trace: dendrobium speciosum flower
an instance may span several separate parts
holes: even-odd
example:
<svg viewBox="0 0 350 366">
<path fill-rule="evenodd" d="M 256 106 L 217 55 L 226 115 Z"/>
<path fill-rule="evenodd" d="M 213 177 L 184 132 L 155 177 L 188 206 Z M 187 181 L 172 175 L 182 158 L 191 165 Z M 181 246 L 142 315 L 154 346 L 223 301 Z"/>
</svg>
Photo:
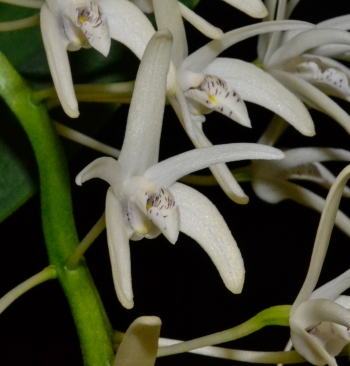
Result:
<svg viewBox="0 0 350 366">
<path fill-rule="evenodd" d="M 290 323 L 292 344 L 299 354 L 303 356 L 306 360 L 315 365 L 324 365 L 337 366 L 334 356 L 338 355 L 345 345 L 350 343 L 350 298 L 346 296 L 338 296 L 350 287 L 350 269 L 341 275 L 314 291 L 322 268 L 340 201 L 345 185 L 350 176 L 350 165 L 340 173 L 332 187 L 327 198 L 318 229 L 308 273 L 301 290 L 290 311 Z"/>
<path fill-rule="evenodd" d="M 314 29 L 286 31 L 283 35 L 281 31 L 270 35 L 263 34 L 259 37 L 258 50 L 258 64 L 267 72 L 293 93 L 298 98 L 308 106 L 328 115 L 340 124 L 350 134 L 350 116 L 334 101 L 328 95 L 334 96 L 350 101 L 349 79 L 350 81 L 350 69 L 332 58 L 347 59 L 346 55 L 350 49 L 350 33 L 345 30 L 350 29 L 349 22 L 349 15 L 320 22 Z M 275 13 L 277 21 L 288 18 L 298 2 L 282 0 L 278 2 L 267 2 L 269 14 L 266 20 L 273 20 Z"/>
<path fill-rule="evenodd" d="M 63 108 L 68 115 L 73 118 L 78 117 L 79 113 L 77 101 L 75 95 L 67 51 L 76 51 L 82 47 L 87 48 L 93 47 L 104 55 L 108 55 L 112 38 L 124 44 L 130 48 L 140 59 L 149 40 L 154 33 L 154 29 L 148 19 L 137 7 L 127 0 L 47 0 L 41 9 L 41 31 L 51 73 L 55 87 Z"/>
<path fill-rule="evenodd" d="M 187 42 L 183 22 L 177 1 L 173 0 L 165 2 L 161 0 L 153 0 L 154 8 L 158 29 L 169 27 L 174 37 L 174 45 L 172 55 L 172 60 L 177 70 L 177 85 L 168 86 L 171 91 L 176 91 L 167 97 L 196 147 L 209 147 L 211 143 L 204 134 L 202 127 L 202 123 L 205 119 L 204 115 L 216 111 L 245 126 L 251 126 L 244 100 L 250 101 L 264 106 L 279 114 L 305 135 L 314 135 L 313 123 L 308 112 L 302 103 L 291 93 L 279 83 L 267 74 L 250 64 L 239 60 L 223 59 L 215 58 L 224 50 L 237 42 L 258 34 L 277 30 L 298 29 L 310 28 L 314 26 L 307 23 L 294 21 L 254 25 L 229 32 L 220 38 L 210 42 L 205 46 L 188 56 Z M 225 165 L 219 164 L 210 168 L 214 176 L 229 198 L 238 203 L 248 203 L 248 198 Z"/>
<path fill-rule="evenodd" d="M 342 149 L 328 148 L 305 147 L 285 150 L 285 159 L 279 162 L 252 162 L 251 168 L 252 178 L 252 186 L 254 191 L 258 197 L 268 203 L 275 204 L 287 199 L 291 199 L 300 204 L 315 210 L 321 214 L 325 203 L 325 199 L 310 190 L 296 184 L 291 181 L 307 181 L 315 183 L 327 189 L 331 187 L 335 180 L 335 176 L 323 165 L 319 162 L 336 161 L 350 161 L 350 152 Z M 265 132 L 257 142 L 271 146 L 275 144 L 288 126 L 288 124 L 280 118 L 275 116 Z M 350 237 L 350 220 L 343 212 L 338 211 L 335 223 L 337 227 Z M 343 192 L 343 196 L 350 197 L 350 189 L 346 186 Z"/>
<path fill-rule="evenodd" d="M 113 366 L 154 366 L 156 359 L 158 347 L 158 342 L 161 325 L 161 320 L 155 316 L 142 316 L 133 321 L 127 330 L 119 347 L 114 361 Z"/>
<path fill-rule="evenodd" d="M 107 236 L 116 293 L 122 305 L 128 308 L 133 307 L 133 297 L 131 279 L 129 240 L 139 240 L 143 238 L 154 238 L 162 232 L 171 243 L 176 243 L 180 230 L 195 239 L 209 255 L 216 266 L 227 288 L 234 293 L 240 293 L 244 282 L 244 267 L 242 257 L 234 239 L 222 216 L 211 202 L 196 190 L 176 182 L 179 178 L 192 172 L 218 163 L 246 159 L 279 159 L 283 157 L 283 153 L 271 147 L 254 144 L 230 144 L 192 150 L 157 163 L 166 91 L 166 82 L 170 59 L 171 47 L 171 33 L 167 30 L 161 30 L 152 38 L 143 56 L 136 81 L 123 144 L 118 161 L 105 157 L 95 160 L 77 176 L 76 181 L 79 185 L 92 178 L 98 177 L 108 182 L 112 186 L 108 189 L 106 201 L 106 218 Z"/>
</svg>

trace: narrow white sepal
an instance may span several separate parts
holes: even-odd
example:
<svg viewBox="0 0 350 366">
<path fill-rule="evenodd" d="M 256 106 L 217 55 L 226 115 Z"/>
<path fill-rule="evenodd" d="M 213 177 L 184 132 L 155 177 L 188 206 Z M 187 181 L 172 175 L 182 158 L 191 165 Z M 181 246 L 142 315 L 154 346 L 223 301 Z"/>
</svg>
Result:
<svg viewBox="0 0 350 366">
<path fill-rule="evenodd" d="M 159 143 L 163 118 L 165 100 L 167 75 L 169 69 L 170 55 L 172 44 L 172 37 L 169 31 L 165 29 L 157 32 L 151 39 L 146 49 L 141 61 L 137 76 L 130 106 L 126 130 L 122 148 L 118 162 L 123 166 L 126 179 L 133 175 L 141 176 L 146 169 L 158 162 Z M 145 90 L 147 90 L 147 99 L 145 96 Z"/>
<path fill-rule="evenodd" d="M 119 347 L 114 361 L 113 366 L 154 366 L 158 348 L 158 341 L 161 325 L 161 319 L 155 316 L 144 316 L 136 319 L 128 328 Z"/>
<path fill-rule="evenodd" d="M 121 206 L 119 201 L 110 187 L 107 192 L 106 201 L 106 217 L 107 239 L 108 246 L 112 269 L 113 279 L 116 292 L 118 299 L 125 308 L 130 309 L 133 307 L 133 295 L 131 279 L 131 267 L 129 243 L 129 237 L 125 225 Z"/>
<path fill-rule="evenodd" d="M 118 161 L 112 158 L 108 157 L 104 157 L 96 159 L 83 169 L 77 176 L 75 181 L 77 185 L 81 186 L 84 182 L 93 178 L 99 178 L 104 180 L 112 186 L 115 195 L 119 198 L 120 196 L 124 181 L 124 177 L 123 170 L 121 166 Z"/>
<path fill-rule="evenodd" d="M 223 0 L 229 4 L 245 13 L 254 18 L 262 18 L 267 17 L 268 13 L 266 8 L 261 0 Z"/>
<path fill-rule="evenodd" d="M 292 92 L 297 97 L 309 106 L 318 110 L 328 115 L 341 125 L 350 134 L 350 116 L 335 102 L 317 88 L 306 81 L 299 78 L 293 74 L 277 70 L 270 72 L 272 76 Z"/>
<path fill-rule="evenodd" d="M 253 159 L 261 159 L 268 160 L 281 159 L 284 157 L 284 153 L 275 148 L 263 145 L 248 143 L 234 143 L 230 144 L 218 145 L 198 149 L 194 149 L 165 160 L 151 167 L 145 172 L 144 177 L 149 180 L 154 182 L 159 187 L 168 187 L 182 177 L 195 171 L 200 170 L 219 163 L 234 161 Z"/>
<path fill-rule="evenodd" d="M 215 206 L 204 196 L 197 191 L 180 183 L 176 183 L 169 188 L 178 205 L 180 212 L 180 231 L 193 238 L 207 253 L 212 260 L 219 272 L 227 288 L 234 293 L 240 293 L 243 287 L 245 272 L 242 256 L 232 235 L 223 218 Z"/>
<path fill-rule="evenodd" d="M 223 35 L 224 34 L 222 30 L 221 29 L 214 26 L 198 15 L 193 11 L 179 1 L 178 3 L 179 5 L 182 17 L 184 18 L 196 28 L 203 34 L 209 38 L 212 39 L 220 39 Z"/>
<path fill-rule="evenodd" d="M 71 72 L 67 53 L 68 39 L 64 39 L 56 19 L 51 12 L 46 4 L 44 4 L 41 9 L 40 16 L 41 32 L 48 61 L 50 70 L 57 94 L 64 110 L 69 117 L 76 118 L 79 116 L 78 105 L 74 90 Z"/>
</svg>

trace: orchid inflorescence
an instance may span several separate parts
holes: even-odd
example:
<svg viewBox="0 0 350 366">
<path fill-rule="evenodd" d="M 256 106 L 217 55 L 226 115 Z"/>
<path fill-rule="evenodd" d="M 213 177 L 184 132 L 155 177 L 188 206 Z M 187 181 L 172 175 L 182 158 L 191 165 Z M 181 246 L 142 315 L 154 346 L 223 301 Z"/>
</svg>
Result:
<svg viewBox="0 0 350 366">
<path fill-rule="evenodd" d="M 54 88 L 44 89 L 41 83 L 35 91 L 0 52 L 0 95 L 27 133 L 38 164 L 43 228 L 50 265 L 0 298 L 0 313 L 29 289 L 50 279 L 59 279 L 70 305 L 79 336 L 85 365 L 153 366 L 157 358 L 177 353 L 189 352 L 230 360 L 263 363 L 294 363 L 307 361 L 315 365 L 338 365 L 335 356 L 348 353 L 350 341 L 350 296 L 340 295 L 350 287 L 350 269 L 316 289 L 334 225 L 350 237 L 350 218 L 338 208 L 341 197 L 350 197 L 350 189 L 345 185 L 350 176 L 350 164 L 336 177 L 327 161 L 350 162 L 350 151 L 336 146 L 302 146 L 316 134 L 321 114 L 337 122 L 346 135 L 350 132 L 350 117 L 345 108 L 350 99 L 350 69 L 346 66 L 350 59 L 350 14 L 315 23 L 294 19 L 300 0 L 225 0 L 227 10 L 235 12 L 234 8 L 257 20 L 252 24 L 224 31 L 197 14 L 191 1 L 163 0 L 0 0 L 5 10 L 23 6 L 32 9 L 28 18 L 0 23 L 0 32 L 25 30 L 39 24 L 49 70 Z M 257 197 L 266 203 L 275 204 L 285 200 L 292 200 L 321 214 L 307 277 L 294 303 L 265 309 L 249 320 L 233 328 L 188 341 L 160 337 L 161 320 L 156 316 L 135 316 L 125 334 L 113 329 L 92 279 L 83 255 L 105 228 L 115 294 L 122 306 L 119 311 L 124 314 L 134 307 L 138 313 L 142 304 L 132 285 L 133 262 L 130 242 L 156 238 L 162 235 L 173 245 L 185 241 L 182 232 L 199 244 L 215 266 L 230 295 L 239 297 L 244 288 L 245 279 L 254 269 L 244 263 L 245 242 L 234 240 L 236 220 L 241 209 L 238 204 L 248 204 L 249 198 L 240 184 L 249 181 Z M 57 134 L 104 154 L 74 172 L 81 193 L 87 192 L 92 178 L 99 178 L 108 183 L 105 201 L 105 211 L 83 240 L 79 241 L 74 221 L 65 159 Z M 83 105 L 77 102 L 101 102 L 113 105 L 113 112 L 121 104 L 130 104 L 123 141 L 120 146 L 111 147 L 72 128 L 76 120 L 86 119 Z M 75 84 L 75 67 L 68 52 L 92 48 L 94 57 L 101 57 L 104 72 L 113 64 L 116 43 L 131 65 L 137 61 L 138 69 L 133 81 L 120 74 L 129 72 L 127 63 L 117 67 L 123 69 L 115 81 L 108 73 L 83 86 Z M 290 340 L 283 352 L 242 351 L 214 346 L 248 335 L 267 325 L 290 326 Z M 256 126 L 250 102 L 273 113 L 270 123 L 254 144 L 236 135 L 220 144 L 209 141 L 212 130 L 220 131 L 219 115 L 238 132 Z M 17 198 L 16 185 L 10 186 L 5 175 L 4 184 L 0 181 L 0 200 L 13 192 L 0 213 L 2 221 L 24 203 L 31 193 Z M 257 58 L 249 61 L 220 55 L 235 45 L 257 36 Z M 162 159 L 163 125 L 165 129 L 172 111 L 180 128 L 171 138 L 178 153 Z M 219 185 L 228 198 L 229 215 L 222 215 L 218 207 L 201 192 L 201 185 Z M 190 53 L 185 20 L 209 40 L 201 47 Z M 314 183 L 330 191 L 326 199 L 320 193 L 309 188 Z M 296 135 L 286 149 L 283 145 L 289 133 Z M 210 169 L 212 176 L 192 174 L 206 168 Z M 103 124 L 103 113 L 92 122 Z M 233 167 L 232 162 L 252 160 Z M 90 197 L 86 204 L 93 205 L 96 197 Z M 182 148 L 188 140 L 194 148 Z M 219 0 L 212 0 L 209 5 L 214 8 Z M 302 218 L 292 218 L 295 227 Z M 308 247 L 307 240 L 300 235 L 300 240 Z M 1 193 L 3 185 L 11 193 Z M 3 171 L 12 170 L 9 162 Z M 52 119 L 66 120 L 63 124 Z"/>
</svg>

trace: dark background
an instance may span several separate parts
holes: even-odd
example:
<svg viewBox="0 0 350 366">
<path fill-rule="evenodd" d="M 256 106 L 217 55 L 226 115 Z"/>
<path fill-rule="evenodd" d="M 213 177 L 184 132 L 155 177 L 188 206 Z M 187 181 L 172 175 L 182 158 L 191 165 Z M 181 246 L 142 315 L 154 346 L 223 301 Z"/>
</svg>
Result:
<svg viewBox="0 0 350 366">
<path fill-rule="evenodd" d="M 218 208 L 226 220 L 242 252 L 246 269 L 246 280 L 242 295 L 234 295 L 225 288 L 217 271 L 206 254 L 197 243 L 181 234 L 176 245 L 172 245 L 163 237 L 131 243 L 132 272 L 135 307 L 131 310 L 124 309 L 117 300 L 113 287 L 105 231 L 88 251 L 86 258 L 112 324 L 116 329 L 124 331 L 136 317 L 144 315 L 158 315 L 163 321 L 161 336 L 185 340 L 213 333 L 239 324 L 269 306 L 293 303 L 305 277 L 319 218 L 318 214 L 289 201 L 274 206 L 263 202 L 255 196 L 249 183 L 243 183 L 243 188 L 250 198 L 249 205 L 241 206 L 229 201 L 219 187 L 199 188 Z M 24 364 L 28 366 L 59 365 L 82 365 L 78 340 L 68 305 L 57 281 L 50 281 L 35 288 L 11 305 L 0 317 L 0 365 L 13 366 Z M 41 227 L 39 194 L 37 194 L 0 226 L 0 296 L 48 265 Z M 70 163 L 74 209 L 79 234 L 82 239 L 103 212 L 107 184 L 99 180 L 94 180 L 78 188 L 73 182 L 78 172 L 99 155 L 87 149 L 83 149 Z M 213 143 L 244 142 L 256 142 L 272 116 L 267 110 L 247 103 L 253 129 L 247 129 L 215 113 L 207 117 L 205 131 Z M 312 111 L 317 133 L 315 138 L 306 138 L 290 127 L 277 147 L 316 146 L 349 148 L 349 136 L 335 122 L 319 113 Z M 202 0 L 196 10 L 209 21 L 227 31 L 256 21 L 218 0 Z M 349 268 L 349 238 L 335 228 L 319 284 L 323 284 Z M 288 328 L 270 327 L 250 336 L 226 345 L 232 348 L 258 350 L 282 350 L 288 338 Z M 349 12 L 350 6 L 345 0 L 321 1 L 300 1 L 293 18 L 316 22 Z M 161 144 L 161 159 L 193 148 L 177 121 L 171 108 L 166 107 Z M 121 147 L 128 110 L 124 105 L 113 116 L 96 138 L 115 147 Z M 228 365 L 233 361 L 217 360 L 195 355 L 179 355 L 157 360 L 156 365 Z M 251 61 L 256 58 L 256 37 L 231 48 L 224 55 Z M 191 52 L 205 43 L 206 39 L 190 26 L 186 24 Z M 80 106 L 82 118 L 89 118 L 89 108 L 85 105 Z M 333 163 L 328 165 L 336 174 L 345 164 Z M 345 213 L 350 214 L 349 203 L 344 199 L 341 204 Z M 56 119 L 64 120 L 63 114 L 58 110 L 53 112 Z M 325 196 L 327 192 L 316 187 L 316 192 Z M 67 149 L 72 148 L 73 143 L 64 142 Z M 345 108 L 349 110 L 347 103 L 339 102 Z"/>
</svg>

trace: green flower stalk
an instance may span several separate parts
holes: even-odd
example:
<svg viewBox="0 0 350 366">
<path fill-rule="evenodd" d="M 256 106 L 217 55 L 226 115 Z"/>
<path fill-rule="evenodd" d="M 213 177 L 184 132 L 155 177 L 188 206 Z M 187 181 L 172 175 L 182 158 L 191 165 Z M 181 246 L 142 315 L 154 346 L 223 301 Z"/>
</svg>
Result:
<svg viewBox="0 0 350 366">
<path fill-rule="evenodd" d="M 55 267 L 58 279 L 68 299 L 79 336 L 85 365 L 106 365 L 113 356 L 111 340 L 112 330 L 101 301 L 90 274 L 84 262 L 74 271 L 69 271 L 65 266 L 66 260 L 79 244 L 74 221 L 71 200 L 69 178 L 64 154 L 57 135 L 45 108 L 41 104 L 37 105 L 33 104 L 31 97 L 33 92 L 7 60 L 4 55 L 0 53 L 0 95 L 15 115 L 26 132 L 33 148 L 38 165 L 40 180 L 41 207 L 43 228 L 50 264 Z"/>
</svg>

